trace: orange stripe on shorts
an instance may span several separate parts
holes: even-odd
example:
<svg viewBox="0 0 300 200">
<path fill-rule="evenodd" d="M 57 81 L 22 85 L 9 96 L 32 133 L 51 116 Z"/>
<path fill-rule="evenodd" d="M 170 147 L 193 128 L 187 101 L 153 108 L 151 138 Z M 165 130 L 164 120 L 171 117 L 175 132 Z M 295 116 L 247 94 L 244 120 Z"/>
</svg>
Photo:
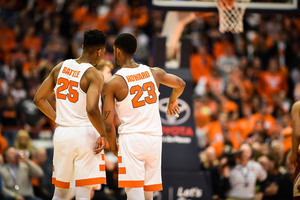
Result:
<svg viewBox="0 0 300 200">
<path fill-rule="evenodd" d="M 104 177 L 99 177 L 97 178 L 92 178 L 77 180 L 75 182 L 75 186 L 78 187 L 90 185 L 102 184 L 106 184 L 106 178 Z"/>
<path fill-rule="evenodd" d="M 124 167 L 119 167 L 119 174 L 126 174 L 126 168 Z"/>
<path fill-rule="evenodd" d="M 104 154 L 101 154 L 101 157 L 103 161 L 105 161 L 105 157 Z"/>
<path fill-rule="evenodd" d="M 55 168 L 53 164 L 53 172 L 55 172 Z"/>
<path fill-rule="evenodd" d="M 100 164 L 99 167 L 100 172 L 101 171 L 105 171 L 105 165 L 104 164 Z"/>
<path fill-rule="evenodd" d="M 120 181 L 119 179 L 118 184 L 118 186 L 121 187 L 144 187 L 144 181 Z"/>
<path fill-rule="evenodd" d="M 118 163 L 122 163 L 122 156 L 118 156 Z"/>
<path fill-rule="evenodd" d="M 52 184 L 56 185 L 54 186 L 56 187 L 65 189 L 69 189 L 70 185 L 70 182 L 67 182 L 59 181 L 54 178 L 52 178 Z"/>
<path fill-rule="evenodd" d="M 145 185 L 144 187 L 144 191 L 159 191 L 163 190 L 162 185 L 163 184 L 156 184 L 152 185 Z"/>
</svg>

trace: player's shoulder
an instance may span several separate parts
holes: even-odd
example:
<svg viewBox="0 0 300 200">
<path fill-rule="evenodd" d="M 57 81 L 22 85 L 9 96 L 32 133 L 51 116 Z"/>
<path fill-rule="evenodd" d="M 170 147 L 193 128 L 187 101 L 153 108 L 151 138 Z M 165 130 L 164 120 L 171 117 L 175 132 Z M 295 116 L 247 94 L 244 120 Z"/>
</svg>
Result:
<svg viewBox="0 0 300 200">
<path fill-rule="evenodd" d="M 161 76 L 167 73 L 162 69 L 158 67 L 149 67 L 151 72 L 154 76 Z"/>
<path fill-rule="evenodd" d="M 82 75 L 85 76 L 88 78 L 92 78 L 94 77 L 99 78 L 103 78 L 103 74 L 98 70 L 94 67 L 89 67 L 91 68 L 86 69 L 85 73 Z"/>
</svg>

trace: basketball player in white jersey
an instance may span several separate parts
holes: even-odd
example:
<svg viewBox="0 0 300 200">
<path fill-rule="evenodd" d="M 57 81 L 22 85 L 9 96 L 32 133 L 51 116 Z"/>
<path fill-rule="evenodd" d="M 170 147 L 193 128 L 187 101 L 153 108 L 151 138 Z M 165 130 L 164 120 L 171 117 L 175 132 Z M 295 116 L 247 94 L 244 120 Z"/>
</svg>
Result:
<svg viewBox="0 0 300 200">
<path fill-rule="evenodd" d="M 83 52 L 79 58 L 66 60 L 55 67 L 44 81 L 35 96 L 34 102 L 43 113 L 56 122 L 58 126 L 55 131 L 53 140 L 54 144 L 53 173 L 53 184 L 55 185 L 54 200 L 68 199 L 70 192 L 70 182 L 75 181 L 76 199 L 85 200 L 90 199 L 90 194 L 93 187 L 97 184 L 101 184 L 106 183 L 104 160 L 104 155 L 102 151 L 106 144 L 104 126 L 98 105 L 99 101 L 99 94 L 101 93 L 104 80 L 103 76 L 95 67 L 103 56 L 105 49 L 106 35 L 101 31 L 95 30 L 91 30 L 84 33 Z M 53 92 L 54 89 L 56 100 L 56 110 L 50 105 L 47 99 Z"/>
<path fill-rule="evenodd" d="M 133 57 L 136 51 L 137 45 L 136 38 L 130 34 L 124 33 L 117 37 L 114 44 L 114 53 L 116 64 L 122 68 L 105 83 L 103 88 L 102 97 L 104 103 L 103 108 L 103 112 L 106 128 L 106 137 L 114 154 L 118 156 L 119 166 L 119 175 L 118 179 L 119 187 L 124 187 L 129 200 L 153 200 L 153 191 L 162 191 L 161 168 L 162 128 L 159 111 L 159 87 L 160 83 L 173 88 L 173 91 L 170 97 L 167 112 L 170 116 L 174 115 L 178 116 L 180 110 L 176 99 L 182 94 L 186 84 L 182 79 L 174 75 L 168 74 L 163 70 L 159 68 L 149 68 L 148 66 L 136 63 Z M 119 136 L 119 153 L 116 141 L 116 133 L 113 121 L 115 108 L 121 123 L 118 130 Z"/>
</svg>

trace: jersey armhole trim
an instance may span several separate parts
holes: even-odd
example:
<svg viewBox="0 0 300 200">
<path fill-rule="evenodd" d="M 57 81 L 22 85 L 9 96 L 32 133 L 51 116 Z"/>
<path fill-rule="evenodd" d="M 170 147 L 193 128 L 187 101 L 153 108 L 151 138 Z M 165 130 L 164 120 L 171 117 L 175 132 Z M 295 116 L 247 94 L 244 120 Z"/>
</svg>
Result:
<svg viewBox="0 0 300 200">
<path fill-rule="evenodd" d="M 118 74 L 114 74 L 120 76 L 123 80 L 124 78 L 124 80 L 126 83 L 128 90 L 127 96 L 122 100 L 120 101 L 117 100 L 117 98 L 115 98 L 115 102 L 117 103 L 121 103 L 124 102 L 128 97 L 129 99 L 129 87 L 127 82 L 123 76 Z"/>
<path fill-rule="evenodd" d="M 53 88 L 54 92 L 55 92 L 58 86 L 58 82 L 59 76 L 60 75 L 66 61 L 66 59 L 62 64 L 62 65 L 57 76 L 57 78 L 54 89 Z M 56 94 L 55 95 L 56 97 Z"/>
</svg>

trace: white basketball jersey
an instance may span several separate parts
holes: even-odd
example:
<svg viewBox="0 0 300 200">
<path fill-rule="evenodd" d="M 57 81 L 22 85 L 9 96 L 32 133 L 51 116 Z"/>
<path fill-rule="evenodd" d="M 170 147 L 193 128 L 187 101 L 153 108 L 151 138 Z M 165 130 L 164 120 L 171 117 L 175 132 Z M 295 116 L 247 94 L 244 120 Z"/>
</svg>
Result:
<svg viewBox="0 0 300 200">
<path fill-rule="evenodd" d="M 54 89 L 56 98 L 56 118 L 55 122 L 62 126 L 92 126 L 87 115 L 86 108 L 86 94 L 80 87 L 80 82 L 82 77 L 86 70 L 93 66 L 88 63 L 84 63 L 78 64 L 73 58 L 68 60 L 64 61 L 57 78 L 57 82 Z"/>
<path fill-rule="evenodd" d="M 159 92 L 154 78 L 151 72 L 149 67 L 141 64 L 136 68 L 123 68 L 116 72 L 116 74 L 122 76 L 126 82 L 128 87 L 128 94 L 124 100 L 120 101 L 116 101 L 115 105 L 118 116 L 120 118 L 121 124 L 118 129 L 118 134 L 135 133 L 143 133 L 153 135 L 162 135 L 162 128 L 160 116 L 159 111 Z"/>
</svg>

